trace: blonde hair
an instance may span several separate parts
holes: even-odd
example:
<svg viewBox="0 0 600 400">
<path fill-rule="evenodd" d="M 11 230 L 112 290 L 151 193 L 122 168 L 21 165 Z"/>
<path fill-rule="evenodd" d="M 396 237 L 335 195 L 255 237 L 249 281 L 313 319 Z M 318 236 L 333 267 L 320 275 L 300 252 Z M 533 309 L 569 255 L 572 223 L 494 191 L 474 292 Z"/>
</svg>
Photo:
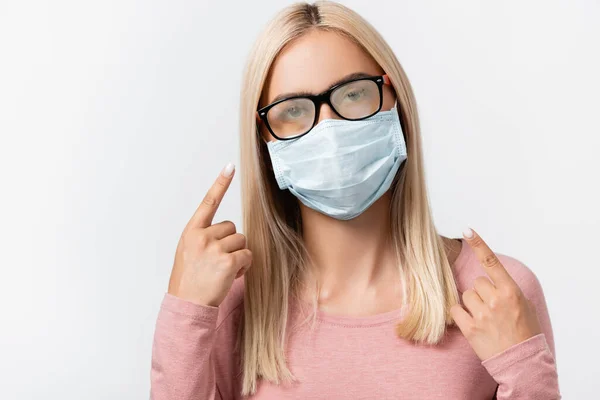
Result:
<svg viewBox="0 0 600 400">
<path fill-rule="evenodd" d="M 240 121 L 241 143 L 241 169 L 244 228 L 253 257 L 253 265 L 245 275 L 244 314 L 239 334 L 242 374 L 242 396 L 255 393 L 259 378 L 278 384 L 296 380 L 286 364 L 285 351 L 289 299 L 297 294 L 301 276 L 307 272 L 307 255 L 301 239 L 301 222 L 297 202 L 288 191 L 279 190 L 269 167 L 269 157 L 258 131 L 255 114 L 268 73 L 275 58 L 285 45 L 307 32 L 316 29 L 339 33 L 357 43 L 381 66 L 392 82 L 396 95 L 409 157 L 397 174 L 393 188 L 391 212 L 392 234 L 404 288 L 404 301 L 411 306 L 395 331 L 399 337 L 419 343 L 436 344 L 443 338 L 447 325 L 453 323 L 449 310 L 452 305 L 458 303 L 458 293 L 442 239 L 435 229 L 429 207 L 424 176 L 419 122 L 416 102 L 408 79 L 392 50 L 374 28 L 355 12 L 335 2 L 319 1 L 313 4 L 296 3 L 280 11 L 272 20 L 255 43 L 246 67 L 241 92 Z"/>
</svg>

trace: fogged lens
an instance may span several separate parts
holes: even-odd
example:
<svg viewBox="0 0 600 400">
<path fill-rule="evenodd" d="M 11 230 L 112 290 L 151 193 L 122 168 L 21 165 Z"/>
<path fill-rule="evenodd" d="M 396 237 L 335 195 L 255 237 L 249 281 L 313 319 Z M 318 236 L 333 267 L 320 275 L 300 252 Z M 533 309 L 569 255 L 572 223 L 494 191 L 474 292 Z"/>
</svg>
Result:
<svg viewBox="0 0 600 400">
<path fill-rule="evenodd" d="M 281 138 L 291 138 L 302 134 L 311 129 L 315 116 L 315 109 L 314 104 L 311 100 L 304 98 L 297 99 L 290 99 L 277 104 L 268 111 L 267 118 L 270 126 L 275 135 Z"/>
<path fill-rule="evenodd" d="M 379 111 L 381 99 L 378 85 L 374 81 L 368 80 L 358 80 L 342 85 L 333 92 L 331 96 L 331 102 L 336 111 L 343 117 L 349 119 L 358 119 L 367 117 L 372 115 Z"/>
</svg>

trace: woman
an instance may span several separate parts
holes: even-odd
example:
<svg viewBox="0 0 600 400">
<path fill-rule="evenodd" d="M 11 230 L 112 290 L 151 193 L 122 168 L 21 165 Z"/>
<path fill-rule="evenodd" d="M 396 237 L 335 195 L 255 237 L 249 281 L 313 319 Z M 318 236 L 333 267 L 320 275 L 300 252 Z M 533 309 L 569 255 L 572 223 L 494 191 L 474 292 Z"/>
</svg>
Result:
<svg viewBox="0 0 600 400">
<path fill-rule="evenodd" d="M 248 63 L 241 93 L 241 153 L 243 205 L 245 236 L 230 222 L 212 223 L 215 212 L 234 176 L 233 164 L 226 166 L 186 227 L 179 242 L 169 286 L 157 320 L 152 363 L 152 395 L 154 399 L 462 399 L 560 399 L 555 362 L 553 335 L 542 289 L 534 274 L 519 261 L 504 255 L 495 255 L 478 235 L 468 228 L 460 240 L 437 235 L 427 201 L 416 103 L 408 80 L 389 46 L 363 18 L 337 3 L 294 4 L 278 14 L 259 38 Z"/>
</svg>

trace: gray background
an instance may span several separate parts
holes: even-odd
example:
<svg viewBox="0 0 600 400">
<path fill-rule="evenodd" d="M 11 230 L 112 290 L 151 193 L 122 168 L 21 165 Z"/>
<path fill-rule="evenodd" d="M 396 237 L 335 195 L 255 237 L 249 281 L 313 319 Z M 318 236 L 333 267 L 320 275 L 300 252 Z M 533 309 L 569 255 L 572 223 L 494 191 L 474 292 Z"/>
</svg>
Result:
<svg viewBox="0 0 600 400">
<path fill-rule="evenodd" d="M 148 398 L 151 345 L 156 314 L 168 281 L 178 236 L 212 181 L 228 161 L 238 162 L 238 93 L 243 62 L 260 28 L 286 1 L 24 1 L 0 1 L 0 363 L 0 385 L 3 399 L 141 399 Z M 599 207 L 599 77 L 600 5 L 595 1 L 356 1 L 344 1 L 374 24 L 394 48 L 414 87 L 422 120 L 427 177 L 436 224 L 443 234 L 456 237 L 467 224 L 478 230 L 496 251 L 519 258 L 535 272 L 544 287 L 555 331 L 561 388 L 566 399 L 588 399 L 597 396 L 598 358 Z M 240 221 L 239 180 L 235 181 L 216 218 Z"/>
</svg>

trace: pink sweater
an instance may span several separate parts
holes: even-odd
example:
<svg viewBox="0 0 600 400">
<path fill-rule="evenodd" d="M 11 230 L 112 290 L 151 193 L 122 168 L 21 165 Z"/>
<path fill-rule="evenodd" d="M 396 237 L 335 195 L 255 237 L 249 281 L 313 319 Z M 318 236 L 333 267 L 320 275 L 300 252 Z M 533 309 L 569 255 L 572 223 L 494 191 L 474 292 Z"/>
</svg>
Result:
<svg viewBox="0 0 600 400">
<path fill-rule="evenodd" d="M 456 327 L 448 329 L 447 339 L 439 346 L 420 346 L 396 337 L 394 329 L 406 308 L 366 317 L 337 316 L 318 311 L 318 323 L 311 334 L 307 325 L 291 334 L 286 351 L 289 369 L 301 381 L 290 386 L 278 386 L 259 380 L 257 393 L 249 398 L 262 400 L 303 399 L 458 399 L 479 400 L 495 398 L 516 400 L 525 399 L 560 399 L 552 329 L 542 288 L 533 272 L 514 258 L 498 254 L 500 260 L 529 299 L 535 304 L 543 332 L 482 362 Z M 152 354 L 151 395 L 152 400 L 187 400 L 240 399 L 239 354 L 233 351 L 236 330 L 243 312 L 243 277 L 236 280 L 226 299 L 219 307 L 201 306 L 166 294 L 158 316 Z M 471 288 L 475 277 L 485 274 L 469 245 L 463 240 L 462 249 L 454 264 L 459 292 Z M 290 307 L 290 323 L 297 321 L 297 307 Z"/>
</svg>

